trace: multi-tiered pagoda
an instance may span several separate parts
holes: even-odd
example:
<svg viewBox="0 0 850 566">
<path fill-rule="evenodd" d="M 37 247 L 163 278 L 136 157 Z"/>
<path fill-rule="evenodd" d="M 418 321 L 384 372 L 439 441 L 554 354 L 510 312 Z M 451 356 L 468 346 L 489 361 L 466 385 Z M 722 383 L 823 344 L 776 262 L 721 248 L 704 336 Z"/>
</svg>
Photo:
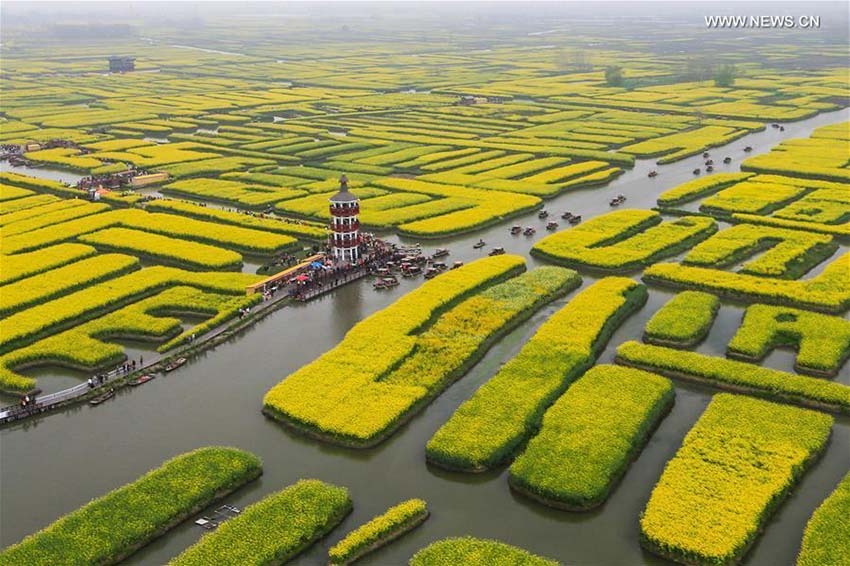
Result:
<svg viewBox="0 0 850 566">
<path fill-rule="evenodd" d="M 340 179 L 340 191 L 330 198 L 331 233 L 329 242 L 333 257 L 337 261 L 345 261 L 353 263 L 359 259 L 361 238 L 359 231 L 359 198 L 349 191 L 347 177 L 343 174 Z"/>
</svg>

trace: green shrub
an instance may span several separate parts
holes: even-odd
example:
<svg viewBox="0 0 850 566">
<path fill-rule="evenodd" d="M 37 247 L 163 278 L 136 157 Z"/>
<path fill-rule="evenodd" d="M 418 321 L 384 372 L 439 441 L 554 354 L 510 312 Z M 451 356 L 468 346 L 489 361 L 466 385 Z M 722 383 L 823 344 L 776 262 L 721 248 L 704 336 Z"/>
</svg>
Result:
<svg viewBox="0 0 850 566">
<path fill-rule="evenodd" d="M 701 290 L 735 300 L 746 302 L 759 302 L 804 308 L 831 313 L 840 313 L 850 308 L 850 279 L 846 276 L 850 268 L 850 254 L 844 254 L 833 261 L 818 275 L 807 280 L 791 281 L 723 271 L 720 270 L 666 263 L 655 264 L 646 269 L 643 276 L 645 282 L 669 287 Z"/>
<path fill-rule="evenodd" d="M 800 553 L 797 559 L 797 566 L 847 565 L 850 554 L 850 473 L 839 484 L 835 490 L 818 508 L 813 514 L 806 527 Z"/>
<path fill-rule="evenodd" d="M 682 264 L 720 268 L 731 266 L 761 252 L 765 252 L 753 260 L 746 261 L 740 269 L 739 273 L 787 279 L 798 279 L 812 268 L 834 254 L 838 247 L 830 235 L 771 227 L 745 224 L 740 224 L 722 230 L 707 240 L 697 245 L 684 256 Z"/>
<path fill-rule="evenodd" d="M 666 207 L 675 206 L 686 203 L 719 191 L 727 187 L 753 176 L 753 173 L 719 173 L 707 177 L 703 177 L 692 180 L 677 186 L 664 192 L 658 197 L 657 202 L 659 206 Z"/>
<path fill-rule="evenodd" d="M 327 484 L 317 480 L 301 480 L 295 484 L 269 496 L 243 510 L 240 515 L 222 524 L 214 531 L 205 535 L 196 543 L 170 562 L 169 566 L 208 566 L 214 564 L 230 564 L 242 566 L 276 564 L 287 562 L 311 546 L 334 528 L 352 510 L 352 503 L 347 489 Z"/>
<path fill-rule="evenodd" d="M 350 564 L 366 554 L 394 540 L 420 524 L 428 517 L 428 510 L 425 501 L 418 499 L 411 499 L 396 505 L 383 514 L 372 519 L 351 532 L 329 550 L 330 564 L 335 565 Z"/>
<path fill-rule="evenodd" d="M 260 460 L 250 453 L 231 448 L 209 447 L 186 453 L 164 463 L 135 481 L 94 500 L 0 553 L 0 563 L 34 566 L 115 564 L 211 503 L 259 476 L 262 470 Z"/>
<path fill-rule="evenodd" d="M 723 389 L 746 392 L 773 400 L 788 402 L 814 408 L 850 414 L 850 386 L 835 382 L 783 372 L 747 363 L 662 347 L 628 341 L 617 348 L 617 362 L 670 377 L 688 380 Z"/>
<path fill-rule="evenodd" d="M 567 305 L 548 319 L 525 345 L 517 356 L 504 365 L 496 375 L 476 391 L 433 436 L 427 444 L 426 454 L 429 461 L 443 467 L 468 471 L 478 471 L 495 466 L 509 458 L 522 443 L 534 434 L 547 407 L 584 371 L 591 365 L 611 335 L 625 318 L 643 305 L 646 300 L 646 288 L 630 279 L 612 277 L 600 280 L 571 299 Z"/>
<path fill-rule="evenodd" d="M 720 302 L 716 295 L 695 291 L 685 291 L 676 295 L 657 311 L 647 323 L 644 334 L 644 340 L 651 343 L 661 344 L 679 347 L 691 347 L 703 340 L 710 329 L 719 310 Z"/>
<path fill-rule="evenodd" d="M 79 241 L 104 249 L 133 254 L 160 262 L 191 270 L 224 271 L 239 271 L 242 266 L 242 256 L 238 253 L 213 246 L 125 228 L 109 228 L 80 236 Z"/>
<path fill-rule="evenodd" d="M 140 265 L 137 258 L 119 254 L 100 254 L 23 279 L 11 284 L 0 286 L 0 316 L 15 311 L 20 311 L 33 304 L 49 300 L 61 294 L 65 294 L 139 269 Z M 4 263 L 7 256 L 0 256 Z"/>
<path fill-rule="evenodd" d="M 666 558 L 689 564 L 731 564 L 740 562 L 764 525 L 824 447 L 831 431 L 832 418 L 821 413 L 728 394 L 718 394 L 685 438 L 677 454 L 667 465 L 649 500 L 640 520 L 642 544 L 651 551 Z"/>
<path fill-rule="evenodd" d="M 600 216 L 578 226 L 550 235 L 536 243 L 532 249 L 532 254 L 569 267 L 588 268 L 610 272 L 626 272 L 640 268 L 660 259 L 671 256 L 710 236 L 718 229 L 715 221 L 709 218 L 690 216 L 663 223 L 659 213 L 645 210 L 622 210 Z"/>
<path fill-rule="evenodd" d="M 418 551 L 410 560 L 410 566 L 452 566 L 456 565 L 473 566 L 493 566 L 497 565 L 524 566 L 558 566 L 558 562 L 532 554 L 522 549 L 498 541 L 481 539 L 469 537 L 442 539 Z"/>
<path fill-rule="evenodd" d="M 499 337 L 529 317 L 542 305 L 565 293 L 574 282 L 574 273 L 558 268 L 541 268 L 485 289 L 480 288 L 510 276 L 524 265 L 516 256 L 500 256 L 479 261 L 441 275 L 389 307 L 358 324 L 335 349 L 291 375 L 268 393 L 264 402 L 267 413 L 291 426 L 305 430 L 327 441 L 355 447 L 371 446 L 385 439 L 407 419 L 469 370 Z M 388 322 L 387 317 L 407 318 L 411 323 Z M 377 340 L 382 346 L 379 356 L 373 348 Z M 448 305 L 453 307 L 434 320 Z M 408 334 L 414 328 L 422 330 L 417 334 Z M 423 331 L 421 325 L 432 321 Z"/>
<path fill-rule="evenodd" d="M 762 305 L 756 304 L 747 308 L 741 325 L 728 346 L 727 355 L 754 361 L 760 361 L 776 347 L 789 346 L 797 350 L 795 368 L 798 372 L 834 376 L 850 354 L 850 321 L 842 318 L 785 307 Z"/>
<path fill-rule="evenodd" d="M 537 500 L 554 507 L 583 510 L 601 505 L 640 451 L 658 423 L 667 413 L 674 400 L 674 389 L 669 380 L 647 372 L 608 365 L 594 366 L 566 391 L 544 415 L 540 432 L 511 466 L 509 480 L 513 487 Z"/>
<path fill-rule="evenodd" d="M 3 255 L 0 259 L 2 266 L 0 270 L 0 284 L 6 285 L 25 278 L 52 270 L 77 261 L 93 256 L 96 252 L 95 248 L 80 244 L 67 243 L 43 248 L 33 252 L 11 255 Z"/>
</svg>

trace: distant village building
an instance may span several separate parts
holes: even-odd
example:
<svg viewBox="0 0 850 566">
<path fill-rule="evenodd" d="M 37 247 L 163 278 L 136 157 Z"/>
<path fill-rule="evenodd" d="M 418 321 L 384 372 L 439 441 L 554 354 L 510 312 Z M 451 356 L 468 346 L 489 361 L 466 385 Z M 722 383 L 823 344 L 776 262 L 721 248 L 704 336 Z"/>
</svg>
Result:
<svg viewBox="0 0 850 566">
<path fill-rule="evenodd" d="M 131 72 L 135 70 L 135 58 L 126 56 L 111 56 L 109 59 L 109 69 L 111 73 L 118 73 Z"/>
<path fill-rule="evenodd" d="M 330 245 L 333 258 L 337 261 L 345 261 L 354 262 L 360 258 L 360 246 L 361 240 L 359 230 L 359 198 L 349 191 L 347 177 L 343 174 L 340 179 L 340 191 L 330 198 L 331 231 L 330 240 Z"/>
<path fill-rule="evenodd" d="M 486 97 L 479 97 L 468 95 L 462 95 L 456 102 L 457 105 L 464 106 L 469 106 L 477 104 L 483 104 L 491 101 Z"/>
</svg>

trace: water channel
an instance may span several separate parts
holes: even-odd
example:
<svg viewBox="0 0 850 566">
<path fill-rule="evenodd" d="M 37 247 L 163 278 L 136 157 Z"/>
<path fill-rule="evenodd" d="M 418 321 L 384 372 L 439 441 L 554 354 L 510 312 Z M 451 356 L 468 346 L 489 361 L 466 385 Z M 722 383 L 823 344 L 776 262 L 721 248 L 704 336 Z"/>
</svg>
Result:
<svg viewBox="0 0 850 566">
<path fill-rule="evenodd" d="M 664 466 L 710 400 L 712 390 L 677 383 L 675 406 L 604 506 L 588 514 L 552 510 L 513 494 L 508 488 L 505 469 L 483 475 L 456 474 L 429 468 L 424 461 L 424 444 L 458 406 L 518 351 L 539 325 L 570 298 L 553 302 L 494 346 L 478 365 L 381 446 L 363 452 L 331 447 L 292 434 L 260 414 L 262 396 L 275 383 L 338 343 L 354 324 L 422 283 L 405 279 L 397 289 L 377 293 L 365 279 L 310 303 L 282 308 L 231 341 L 200 355 L 181 369 L 132 391 L 124 390 L 114 399 L 98 407 L 82 406 L 0 430 L 0 546 L 9 545 L 98 496 L 131 481 L 172 456 L 205 445 L 231 445 L 254 452 L 264 460 L 264 476 L 225 501 L 243 507 L 302 478 L 316 478 L 350 488 L 356 510 L 335 531 L 293 563 L 301 565 L 327 564 L 327 549 L 351 529 L 405 498 L 424 497 L 433 515 L 421 528 L 361 561 L 363 565 L 402 566 L 416 550 L 442 537 L 466 535 L 498 539 L 566 563 L 586 565 L 665 564 L 638 546 L 638 518 Z M 793 564 L 807 519 L 850 467 L 850 418 L 837 418 L 829 448 L 779 510 L 747 558 L 747 564 L 771 566 Z M 604 188 L 571 192 L 552 199 L 546 206 L 556 218 L 566 209 L 589 218 L 609 211 L 608 198 L 620 192 L 629 197 L 624 207 L 651 208 L 660 192 L 692 178 L 692 170 L 703 163 L 699 156 L 658 168 L 651 160 L 644 161 Z M 528 258 L 529 268 L 543 264 L 527 255 L 532 242 L 548 234 L 534 213 L 515 222 L 539 228 L 536 237 L 510 237 L 506 223 L 481 232 L 422 245 L 429 251 L 437 245 L 452 249 L 448 261 L 472 261 L 495 245 Z M 849 120 L 848 109 L 785 125 L 784 133 L 770 127 L 711 152 L 716 162 L 729 155 L 734 162 L 716 167 L 716 171 L 737 171 L 742 158 L 766 151 L 783 139 L 808 136 L 817 126 Z M 131 557 L 127 564 L 163 564 L 201 537 L 203 531 L 189 520 Z M 645 322 L 673 293 L 652 288 L 647 305 L 618 329 L 599 361 L 610 362 L 617 344 L 640 337 Z M 741 319 L 741 305 L 724 304 L 707 340 L 698 349 L 705 354 L 722 356 Z M 764 365 L 793 372 L 793 354 L 782 351 L 770 355 Z M 38 379 L 42 384 L 61 372 L 41 370 Z M 483 251 L 471 249 L 480 237 L 489 244 Z M 850 385 L 847 369 L 837 379 Z M 658 169 L 659 177 L 646 178 L 650 169 Z M 746 145 L 753 146 L 752 155 L 742 152 Z M 595 280 L 585 276 L 585 286 Z"/>
</svg>

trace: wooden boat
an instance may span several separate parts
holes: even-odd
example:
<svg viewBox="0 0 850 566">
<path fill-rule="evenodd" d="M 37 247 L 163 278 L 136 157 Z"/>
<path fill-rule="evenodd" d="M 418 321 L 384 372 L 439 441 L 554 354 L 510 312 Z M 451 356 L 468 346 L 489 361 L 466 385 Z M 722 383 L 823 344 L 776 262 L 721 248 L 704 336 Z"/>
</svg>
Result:
<svg viewBox="0 0 850 566">
<path fill-rule="evenodd" d="M 143 384 L 153 379 L 154 379 L 155 375 L 151 374 L 146 374 L 129 381 L 129 385 L 135 387 Z"/>
<path fill-rule="evenodd" d="M 527 226 L 523 232 L 524 236 L 530 236 L 535 234 L 536 233 L 536 229 L 530 226 Z"/>
<path fill-rule="evenodd" d="M 731 163 L 732 160 L 731 157 L 725 157 L 723 161 L 725 165 Z"/>
<path fill-rule="evenodd" d="M 702 155 L 703 158 L 708 158 L 710 156 L 709 152 L 704 152 Z"/>
<path fill-rule="evenodd" d="M 384 289 L 394 287 L 400 284 L 395 277 L 388 277 L 378 278 L 373 285 L 373 289 Z"/>
<path fill-rule="evenodd" d="M 402 270 L 402 276 L 408 278 L 417 276 L 422 274 L 422 268 L 417 265 L 412 265 L 407 268 Z"/>
<path fill-rule="evenodd" d="M 482 240 L 478 240 L 480 241 L 473 245 L 474 250 L 475 249 L 479 249 L 482 248 L 487 244 Z"/>
<path fill-rule="evenodd" d="M 438 272 L 443 271 L 444 271 L 449 268 L 448 267 L 446 263 L 442 262 L 434 262 L 432 266 L 432 268 L 438 271 Z"/>
<path fill-rule="evenodd" d="M 114 388 L 110 388 L 109 390 L 91 399 L 89 402 L 92 405 L 98 405 L 115 396 L 115 392 Z"/>
<path fill-rule="evenodd" d="M 658 172 L 654 170 L 653 170 L 649 172 L 648 177 L 653 178 L 657 176 L 658 174 Z"/>
<path fill-rule="evenodd" d="M 784 126 L 780 126 L 779 130 L 781 131 L 779 132 L 784 132 L 785 130 Z"/>
<path fill-rule="evenodd" d="M 564 212 L 561 216 L 562 219 L 566 220 L 570 220 L 573 216 L 573 215 L 571 212 L 567 211 L 568 212 Z"/>
<path fill-rule="evenodd" d="M 181 357 L 170 362 L 164 367 L 164 371 L 167 373 L 175 370 L 183 365 L 187 362 L 187 358 Z"/>
<path fill-rule="evenodd" d="M 517 235 L 521 233 L 522 229 L 520 225 L 515 225 L 510 229 L 510 233 L 513 235 Z"/>
<path fill-rule="evenodd" d="M 455 262 L 454 262 L 451 268 L 452 269 L 457 269 L 461 267 L 463 267 L 464 263 L 463 261 L 457 261 Z"/>
<path fill-rule="evenodd" d="M 559 226 L 557 222 L 553 221 L 551 221 L 547 223 L 546 228 L 547 230 L 552 231 L 556 230 Z"/>
<path fill-rule="evenodd" d="M 693 174 L 695 175 L 699 175 L 701 173 L 701 169 L 700 168 L 696 168 L 693 170 Z"/>
<path fill-rule="evenodd" d="M 574 225 L 580 223 L 582 219 L 581 215 L 574 215 L 569 221 L 570 224 Z"/>
<path fill-rule="evenodd" d="M 503 247 L 494 247 L 488 255 L 493 256 L 505 254 L 505 251 Z"/>
<path fill-rule="evenodd" d="M 438 270 L 434 268 L 429 268 L 425 271 L 424 278 L 427 279 L 431 279 L 435 277 L 439 274 Z"/>
<path fill-rule="evenodd" d="M 715 162 L 711 159 L 709 159 L 705 161 L 705 165 L 713 165 L 714 163 Z"/>
<path fill-rule="evenodd" d="M 706 172 L 712 172 L 713 170 L 713 166 L 710 165 L 706 167 Z"/>
<path fill-rule="evenodd" d="M 544 210 L 540 210 L 542 211 L 539 211 L 538 216 L 539 219 L 543 219 L 547 218 L 549 214 L 548 211 Z"/>
<path fill-rule="evenodd" d="M 744 152 L 752 152 L 753 150 L 754 149 L 750 146 L 746 146 L 744 149 Z"/>
<path fill-rule="evenodd" d="M 432 259 L 448 256 L 450 252 L 449 251 L 448 249 L 444 248 L 437 248 L 433 254 L 431 255 Z"/>
</svg>

